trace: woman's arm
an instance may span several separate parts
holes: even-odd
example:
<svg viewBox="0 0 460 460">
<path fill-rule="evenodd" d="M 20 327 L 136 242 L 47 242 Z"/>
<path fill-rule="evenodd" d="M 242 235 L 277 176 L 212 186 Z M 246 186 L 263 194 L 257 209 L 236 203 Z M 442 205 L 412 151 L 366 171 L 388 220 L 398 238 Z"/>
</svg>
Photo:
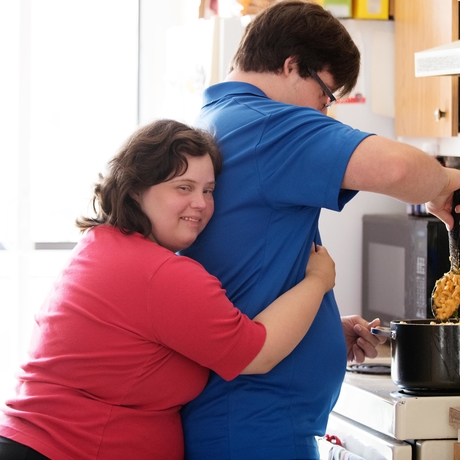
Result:
<svg viewBox="0 0 460 460">
<path fill-rule="evenodd" d="M 260 374 L 267 373 L 283 359 L 292 352 L 306 334 L 316 315 L 322 301 L 324 294 L 333 288 L 335 283 L 335 264 L 324 247 L 313 245 L 307 266 L 304 279 L 298 284 L 278 298 L 254 318 L 254 321 L 262 323 L 266 329 L 266 340 L 260 352 L 255 358 L 241 373 L 246 374 Z"/>
</svg>

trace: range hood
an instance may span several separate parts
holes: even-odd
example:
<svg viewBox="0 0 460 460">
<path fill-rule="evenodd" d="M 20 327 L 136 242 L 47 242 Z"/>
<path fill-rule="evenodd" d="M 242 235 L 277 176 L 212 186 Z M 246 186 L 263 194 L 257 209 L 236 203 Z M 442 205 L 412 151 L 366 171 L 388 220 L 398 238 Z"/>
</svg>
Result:
<svg viewBox="0 0 460 460">
<path fill-rule="evenodd" d="M 414 53 L 415 63 L 415 77 L 440 76 L 449 76 L 460 75 L 460 40 L 458 40 L 447 44 L 419 52 Z"/>
</svg>

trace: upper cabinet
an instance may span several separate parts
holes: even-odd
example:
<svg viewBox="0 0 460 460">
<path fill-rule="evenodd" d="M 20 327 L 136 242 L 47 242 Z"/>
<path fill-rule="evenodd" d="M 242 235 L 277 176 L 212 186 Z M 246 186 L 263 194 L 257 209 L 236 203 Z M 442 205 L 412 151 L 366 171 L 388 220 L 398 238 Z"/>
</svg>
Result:
<svg viewBox="0 0 460 460">
<path fill-rule="evenodd" d="M 414 64 L 414 53 L 420 51 L 442 45 L 459 39 L 459 0 L 395 0 L 395 136 L 412 137 L 445 137 L 458 136 L 458 126 L 459 103 L 458 94 L 458 77 L 445 76 L 427 77 L 415 77 Z"/>
</svg>

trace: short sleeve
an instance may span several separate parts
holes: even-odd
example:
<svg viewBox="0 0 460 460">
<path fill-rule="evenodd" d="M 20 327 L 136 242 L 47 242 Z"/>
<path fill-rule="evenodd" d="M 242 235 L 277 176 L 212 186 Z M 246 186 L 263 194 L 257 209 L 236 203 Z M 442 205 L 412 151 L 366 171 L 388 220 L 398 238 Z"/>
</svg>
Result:
<svg viewBox="0 0 460 460">
<path fill-rule="evenodd" d="M 344 196 L 341 186 L 348 163 L 354 151 L 361 141 L 372 134 L 354 129 L 313 109 L 292 106 L 268 118 L 263 135 L 256 149 L 257 169 L 260 187 L 267 202 L 276 207 L 295 206 L 307 206 L 340 210 L 346 202 L 356 194 L 352 191 L 346 191 Z"/>
</svg>

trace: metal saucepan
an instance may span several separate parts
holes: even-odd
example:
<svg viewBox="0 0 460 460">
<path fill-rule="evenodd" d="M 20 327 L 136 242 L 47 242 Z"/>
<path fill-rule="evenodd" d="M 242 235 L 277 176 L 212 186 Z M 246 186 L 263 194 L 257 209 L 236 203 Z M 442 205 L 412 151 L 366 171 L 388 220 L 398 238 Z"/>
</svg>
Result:
<svg viewBox="0 0 460 460">
<path fill-rule="evenodd" d="M 391 321 L 389 328 L 384 327 L 372 328 L 371 333 L 378 335 L 383 335 L 391 339 L 391 378 L 396 385 L 406 390 L 419 391 L 437 391 L 443 393 L 460 393 L 460 325 L 458 321 L 444 322 L 427 319 L 419 320 Z"/>
</svg>

